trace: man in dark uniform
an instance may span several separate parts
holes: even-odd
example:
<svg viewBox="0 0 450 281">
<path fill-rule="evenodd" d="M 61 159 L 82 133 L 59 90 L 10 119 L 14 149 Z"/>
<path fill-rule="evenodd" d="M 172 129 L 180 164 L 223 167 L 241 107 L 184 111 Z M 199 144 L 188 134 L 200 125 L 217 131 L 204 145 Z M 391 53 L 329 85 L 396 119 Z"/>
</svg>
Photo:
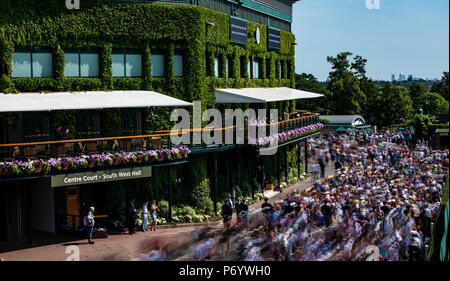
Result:
<svg viewBox="0 0 450 281">
<path fill-rule="evenodd" d="M 130 235 L 135 234 L 135 229 L 134 231 L 136 219 L 136 213 L 137 213 L 134 203 L 135 205 L 135 201 L 136 200 L 132 199 L 129 205 L 129 223 L 129 233 Z"/>
</svg>

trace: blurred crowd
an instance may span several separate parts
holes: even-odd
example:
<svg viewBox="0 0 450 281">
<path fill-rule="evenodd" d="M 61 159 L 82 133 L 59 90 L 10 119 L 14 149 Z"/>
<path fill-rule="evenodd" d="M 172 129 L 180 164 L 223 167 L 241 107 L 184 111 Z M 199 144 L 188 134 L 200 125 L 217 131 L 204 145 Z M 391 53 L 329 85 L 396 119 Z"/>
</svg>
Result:
<svg viewBox="0 0 450 281">
<path fill-rule="evenodd" d="M 336 172 L 334 176 L 320 178 L 308 189 L 302 192 L 296 190 L 283 199 L 272 203 L 266 198 L 260 209 L 249 213 L 244 222 L 227 223 L 222 233 L 215 229 L 203 229 L 189 245 L 165 253 L 164 259 L 189 260 L 294 260 L 302 261 L 319 260 L 387 260 L 391 261 L 424 260 L 426 253 L 424 243 L 425 237 L 430 235 L 432 222 L 437 216 L 448 170 L 448 152 L 432 150 L 423 142 L 411 142 L 411 134 L 406 131 L 386 131 L 378 133 L 370 132 L 337 135 L 331 134 L 321 139 L 312 139 L 309 143 L 309 152 L 324 163 L 335 161 Z"/>
</svg>

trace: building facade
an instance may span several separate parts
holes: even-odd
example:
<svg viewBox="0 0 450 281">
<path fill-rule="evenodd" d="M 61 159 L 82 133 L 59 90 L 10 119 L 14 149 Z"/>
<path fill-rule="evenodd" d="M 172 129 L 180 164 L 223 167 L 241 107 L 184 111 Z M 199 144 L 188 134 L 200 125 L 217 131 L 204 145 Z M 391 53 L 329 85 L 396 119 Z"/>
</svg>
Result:
<svg viewBox="0 0 450 281">
<path fill-rule="evenodd" d="M 294 88 L 294 36 L 290 31 L 293 0 L 247 0 L 237 1 L 215 0 L 131 1 L 81 0 L 80 9 L 67 9 L 64 1 L 52 0 L 33 1 L 19 0 L 5 0 L 0 16 L 0 93 L 19 96 L 29 93 L 51 93 L 70 96 L 70 92 L 144 91 L 157 93 L 186 102 L 202 101 L 202 109 L 251 108 L 277 108 L 281 116 L 301 108 L 301 102 L 289 99 L 257 104 L 231 104 L 215 103 L 215 89 L 277 87 Z M 315 127 L 291 137 L 273 157 L 263 157 L 258 155 L 259 148 L 251 145 L 189 146 L 190 154 L 180 148 L 173 153 L 167 132 L 174 124 L 169 117 L 173 107 L 142 103 L 132 107 L 103 108 L 101 100 L 97 105 L 80 107 L 78 103 L 65 105 L 71 110 L 22 110 L 11 108 L 0 114 L 0 201 L 0 240 L 19 240 L 31 237 L 32 230 L 55 232 L 71 224 L 75 226 L 91 204 L 97 206 L 97 213 L 106 214 L 118 225 L 124 224 L 126 204 L 130 198 L 166 200 L 170 203 L 189 204 L 191 190 L 207 177 L 211 182 L 211 196 L 215 202 L 239 186 L 242 195 L 254 194 L 260 187 L 255 174 L 256 165 L 266 166 L 266 181 L 284 181 L 303 170 L 300 160 L 300 141 L 316 133 Z M 318 124 L 318 116 L 309 112 L 298 117 L 280 127 L 285 131 Z M 126 160 L 100 158 L 107 152 L 134 151 Z M 93 180 L 127 173 L 138 176 L 112 182 Z M 44 171 L 24 167 L 31 161 L 45 161 Z M 56 130 L 59 125 L 68 130 L 64 143 L 58 142 Z M 59 156 L 84 158 L 74 158 L 51 166 L 49 161 Z M 136 152 L 150 149 L 159 156 Z M 93 154 L 98 156 L 90 167 Z"/>
</svg>

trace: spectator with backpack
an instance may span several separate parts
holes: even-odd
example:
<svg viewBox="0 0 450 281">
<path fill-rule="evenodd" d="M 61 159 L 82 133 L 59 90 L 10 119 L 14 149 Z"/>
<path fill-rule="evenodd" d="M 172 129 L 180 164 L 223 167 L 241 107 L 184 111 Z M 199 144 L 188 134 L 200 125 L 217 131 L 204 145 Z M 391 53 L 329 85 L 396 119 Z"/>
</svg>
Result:
<svg viewBox="0 0 450 281">
<path fill-rule="evenodd" d="M 94 214 L 95 208 L 91 206 L 87 215 L 84 219 L 84 224 L 87 230 L 88 234 L 88 242 L 89 244 L 93 244 L 95 243 L 92 239 L 93 230 L 95 222 L 94 218 Z"/>
</svg>

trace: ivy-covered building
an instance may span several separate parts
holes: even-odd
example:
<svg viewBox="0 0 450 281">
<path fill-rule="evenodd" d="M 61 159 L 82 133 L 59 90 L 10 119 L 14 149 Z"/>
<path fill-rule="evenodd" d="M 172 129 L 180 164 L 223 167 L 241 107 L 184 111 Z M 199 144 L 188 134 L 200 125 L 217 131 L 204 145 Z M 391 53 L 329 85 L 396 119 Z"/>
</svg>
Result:
<svg viewBox="0 0 450 281">
<path fill-rule="evenodd" d="M 264 166 L 265 182 L 279 184 L 301 174 L 303 170 L 300 149 L 305 138 L 316 133 L 317 115 L 300 110 L 302 102 L 291 98 L 274 102 L 246 103 L 216 103 L 216 89 L 249 88 L 294 88 L 294 53 L 295 37 L 290 31 L 293 0 L 188 0 L 148 1 L 80 0 L 80 9 L 68 9 L 62 0 L 1 0 L 0 24 L 0 102 L 0 151 L 0 240 L 19 240 L 31 237 L 31 229 L 52 232 L 72 225 L 77 226 L 90 204 L 97 207 L 96 214 L 108 214 L 110 225 L 121 226 L 125 224 L 126 202 L 135 197 L 139 208 L 144 199 L 166 200 L 175 205 L 190 205 L 193 201 L 192 190 L 207 178 L 211 182 L 211 197 L 215 203 L 232 191 L 241 196 L 251 196 L 262 187 L 255 170 L 257 166 Z M 174 106 L 189 106 L 194 101 L 202 101 L 202 109 L 211 108 L 277 108 L 282 116 L 295 112 L 280 128 L 291 130 L 311 126 L 289 137 L 274 156 L 259 156 L 257 146 L 239 145 L 172 147 L 168 137 L 174 124 L 169 117 Z M 76 97 L 61 105 L 61 100 L 48 100 L 57 107 L 42 110 L 38 93 L 48 95 Z M 108 93 L 123 94 L 128 103 L 104 107 L 101 99 Z M 134 179 L 107 181 L 113 175 L 137 175 Z M 59 141 L 54 130 L 60 125 L 69 132 Z M 143 95 L 141 100 L 125 96 L 133 91 Z M 156 105 L 152 97 L 165 99 L 172 102 Z M 15 98 L 27 96 L 27 105 Z M 85 177 L 95 183 L 82 182 Z M 58 162 L 56 156 L 67 157 Z M 116 156 L 101 156 L 107 152 Z M 107 177 L 97 182 L 96 177 Z M 125 106 L 135 100 L 139 103 Z"/>
</svg>

